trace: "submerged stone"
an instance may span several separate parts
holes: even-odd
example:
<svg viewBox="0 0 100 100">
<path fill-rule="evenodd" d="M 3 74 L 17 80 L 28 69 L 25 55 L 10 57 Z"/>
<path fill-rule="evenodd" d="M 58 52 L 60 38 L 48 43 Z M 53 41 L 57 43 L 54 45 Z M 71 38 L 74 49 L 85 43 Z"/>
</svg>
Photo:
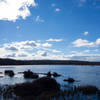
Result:
<svg viewBox="0 0 100 100">
<path fill-rule="evenodd" d="M 72 78 L 67 78 L 69 79 L 65 79 L 62 81 L 68 81 L 66 82 L 72 83 L 76 81 Z"/>
</svg>

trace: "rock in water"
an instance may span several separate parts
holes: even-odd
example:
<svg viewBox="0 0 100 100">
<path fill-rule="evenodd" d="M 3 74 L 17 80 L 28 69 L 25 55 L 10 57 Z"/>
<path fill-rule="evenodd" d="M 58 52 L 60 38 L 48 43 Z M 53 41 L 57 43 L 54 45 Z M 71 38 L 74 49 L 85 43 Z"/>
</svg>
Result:
<svg viewBox="0 0 100 100">
<path fill-rule="evenodd" d="M 64 79 L 64 81 L 66 81 L 70 83 L 72 83 L 76 81 L 72 78 L 67 78 L 69 79 Z"/>
<path fill-rule="evenodd" d="M 39 76 L 35 73 L 31 72 L 33 71 L 27 70 L 29 71 L 24 71 L 24 78 L 38 78 Z"/>
<path fill-rule="evenodd" d="M 53 77 L 60 77 L 61 75 L 55 72 L 53 73 Z"/>
<path fill-rule="evenodd" d="M 7 75 L 11 77 L 13 77 L 15 75 L 13 71 L 14 70 L 5 70 L 5 75 Z"/>
</svg>

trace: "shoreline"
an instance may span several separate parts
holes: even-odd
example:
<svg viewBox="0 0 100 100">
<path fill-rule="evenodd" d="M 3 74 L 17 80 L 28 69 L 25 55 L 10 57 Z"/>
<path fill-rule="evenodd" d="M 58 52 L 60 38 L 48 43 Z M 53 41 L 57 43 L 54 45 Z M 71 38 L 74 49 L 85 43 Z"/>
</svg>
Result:
<svg viewBox="0 0 100 100">
<path fill-rule="evenodd" d="M 9 66 L 13 65 L 11 66 L 16 65 L 80 65 L 85 66 L 83 65 L 88 66 L 90 66 L 88 65 L 93 66 L 100 66 L 100 62 L 89 61 L 85 61 L 73 60 L 21 60 L 7 59 L 0 59 L 0 66 L 6 66 L 11 65 Z"/>
</svg>

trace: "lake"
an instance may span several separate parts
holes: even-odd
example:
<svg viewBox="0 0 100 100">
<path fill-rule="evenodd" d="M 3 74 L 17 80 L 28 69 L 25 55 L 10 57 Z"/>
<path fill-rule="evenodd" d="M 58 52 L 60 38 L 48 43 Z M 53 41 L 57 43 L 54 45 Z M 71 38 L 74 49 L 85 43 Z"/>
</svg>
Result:
<svg viewBox="0 0 100 100">
<path fill-rule="evenodd" d="M 56 72 L 63 75 L 61 77 L 57 77 L 56 80 L 62 85 L 67 85 L 68 83 L 63 81 L 63 79 L 68 79 L 66 78 L 71 77 L 78 81 L 79 82 L 76 82 L 72 85 L 94 85 L 98 87 L 100 90 L 100 66 L 80 66 L 72 65 L 74 66 L 70 65 L 30 65 L 28 66 L 0 66 L 0 72 L 3 72 L 3 74 L 0 74 L 0 76 L 3 76 L 5 77 L 0 77 L 0 83 L 1 85 L 8 84 L 23 83 L 23 82 L 32 81 L 31 79 L 24 79 L 22 74 L 18 74 L 18 72 L 22 72 L 27 70 L 29 69 L 34 72 L 39 73 L 47 73 L 49 71 L 54 72 Z M 12 78 L 7 77 L 9 76 L 5 76 L 4 75 L 4 71 L 6 70 L 12 70 L 14 71 L 16 75 Z M 42 75 L 39 76 L 42 77 Z"/>
</svg>

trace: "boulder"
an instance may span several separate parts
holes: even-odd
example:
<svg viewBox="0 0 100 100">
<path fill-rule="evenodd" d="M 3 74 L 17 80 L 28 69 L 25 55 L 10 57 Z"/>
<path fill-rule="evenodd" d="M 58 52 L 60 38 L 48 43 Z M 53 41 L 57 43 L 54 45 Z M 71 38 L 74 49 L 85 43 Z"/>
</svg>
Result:
<svg viewBox="0 0 100 100">
<path fill-rule="evenodd" d="M 12 77 L 15 75 L 13 71 L 14 70 L 5 70 L 4 74 L 5 72 L 5 75 L 9 75 L 7 76 Z"/>
<path fill-rule="evenodd" d="M 55 79 L 47 77 L 42 77 L 44 78 L 40 78 L 36 80 L 31 83 L 28 83 L 18 84 L 14 86 L 14 93 L 18 96 L 32 96 L 30 95 L 35 96 L 40 96 L 42 94 L 47 92 L 52 93 L 54 92 L 55 93 L 59 91 L 60 91 L 60 86 L 56 81 Z"/>
<path fill-rule="evenodd" d="M 50 71 L 47 73 L 47 77 L 51 77 L 52 75 Z"/>
<path fill-rule="evenodd" d="M 57 77 L 61 76 L 61 75 L 55 72 L 53 73 L 53 77 Z"/>
<path fill-rule="evenodd" d="M 35 78 L 35 79 L 39 77 L 39 75 L 35 73 L 33 73 L 33 72 L 29 70 L 27 71 L 22 72 L 24 73 L 24 78 Z"/>
</svg>

